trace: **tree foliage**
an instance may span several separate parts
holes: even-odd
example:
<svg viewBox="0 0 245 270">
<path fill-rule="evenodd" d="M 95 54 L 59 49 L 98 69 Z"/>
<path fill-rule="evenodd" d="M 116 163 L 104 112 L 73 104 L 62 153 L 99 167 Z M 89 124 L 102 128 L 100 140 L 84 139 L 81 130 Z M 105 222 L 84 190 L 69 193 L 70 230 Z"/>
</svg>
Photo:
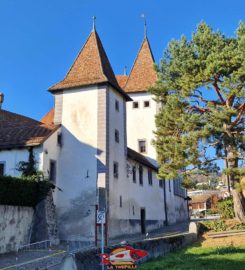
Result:
<svg viewBox="0 0 245 270">
<path fill-rule="evenodd" d="M 227 166 L 226 173 L 231 175 L 233 181 L 243 173 L 239 166 L 244 158 L 244 123 L 245 101 L 245 27 L 243 23 L 239 24 L 235 37 L 227 37 L 219 31 L 213 31 L 207 24 L 201 22 L 189 41 L 184 35 L 180 40 L 171 40 L 157 69 L 158 73 L 158 81 L 151 91 L 156 97 L 157 101 L 163 105 L 156 117 L 156 138 L 154 142 L 157 152 L 160 166 L 159 177 L 169 179 L 176 178 L 181 172 L 186 179 L 193 172 L 203 173 L 218 170 L 215 160 L 224 159 Z M 215 149 L 215 154 L 211 155 L 210 148 Z"/>
</svg>

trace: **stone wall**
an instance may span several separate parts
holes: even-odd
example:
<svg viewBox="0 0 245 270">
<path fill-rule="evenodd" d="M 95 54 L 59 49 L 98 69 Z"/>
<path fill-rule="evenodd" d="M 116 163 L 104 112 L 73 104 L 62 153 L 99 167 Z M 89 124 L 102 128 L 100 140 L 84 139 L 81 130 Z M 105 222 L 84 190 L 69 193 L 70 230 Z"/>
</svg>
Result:
<svg viewBox="0 0 245 270">
<path fill-rule="evenodd" d="M 189 233 L 178 236 L 175 236 L 167 238 L 159 238 L 148 240 L 143 241 L 131 244 L 129 245 L 136 249 L 140 249 L 149 252 L 149 256 L 145 259 L 147 260 L 161 256 L 163 256 L 168 253 L 176 250 L 194 242 L 196 239 L 196 233 Z M 77 270 L 97 270 L 101 269 L 100 263 L 100 259 L 99 254 L 101 253 L 100 249 L 94 249 L 84 252 L 80 252 L 75 255 L 75 259 L 77 267 Z M 115 249 L 120 246 L 113 246 L 105 249 L 105 253 L 108 254 Z"/>
<path fill-rule="evenodd" d="M 29 243 L 30 234 L 33 218 L 33 212 L 34 214 L 33 208 L 29 207 L 11 206 L 4 205 L 0 205 L 0 254 L 12 251 L 16 251 L 19 245 L 23 245 Z"/>
</svg>

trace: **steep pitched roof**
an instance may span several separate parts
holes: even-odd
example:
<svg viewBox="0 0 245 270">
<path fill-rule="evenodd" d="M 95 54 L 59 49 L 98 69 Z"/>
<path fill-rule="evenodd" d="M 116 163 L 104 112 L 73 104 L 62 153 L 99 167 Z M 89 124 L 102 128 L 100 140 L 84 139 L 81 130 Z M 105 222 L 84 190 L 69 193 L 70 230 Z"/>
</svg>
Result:
<svg viewBox="0 0 245 270">
<path fill-rule="evenodd" d="M 144 165 L 156 171 L 158 171 L 158 167 L 157 167 L 154 165 L 144 156 L 130 148 L 127 148 L 127 155 L 129 159 L 132 159 L 137 161 L 143 165 Z"/>
<path fill-rule="evenodd" d="M 54 108 L 52 108 L 41 120 L 42 123 L 49 125 L 53 125 L 54 123 Z"/>
<path fill-rule="evenodd" d="M 100 39 L 96 31 L 92 31 L 87 40 L 74 62 L 64 79 L 50 88 L 48 90 L 52 92 L 56 90 L 75 88 L 82 86 L 103 83 L 109 83 L 128 100 L 132 100 L 130 98 L 119 86 L 112 68 L 102 44 Z"/>
<path fill-rule="evenodd" d="M 48 125 L 27 117 L 4 110 L 0 110 L 0 150 L 17 148 L 29 146 L 36 146 L 41 144 L 54 132 L 60 127 L 53 125 Z"/>
<path fill-rule="evenodd" d="M 129 93 L 136 92 L 146 92 L 150 86 L 154 85 L 157 79 L 157 74 L 155 70 L 154 69 L 154 59 L 150 46 L 149 42 L 147 38 L 145 38 L 142 44 L 131 71 L 126 84 L 124 88 L 125 91 Z"/>
<path fill-rule="evenodd" d="M 116 78 L 119 85 L 122 89 L 123 89 L 126 84 L 128 77 L 129 76 L 123 75 L 117 75 Z"/>
</svg>

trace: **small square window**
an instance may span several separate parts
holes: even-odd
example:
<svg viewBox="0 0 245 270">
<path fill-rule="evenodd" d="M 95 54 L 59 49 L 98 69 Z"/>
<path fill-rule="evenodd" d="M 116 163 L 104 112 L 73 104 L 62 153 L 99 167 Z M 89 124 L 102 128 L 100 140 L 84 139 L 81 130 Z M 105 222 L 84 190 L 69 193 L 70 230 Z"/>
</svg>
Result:
<svg viewBox="0 0 245 270">
<path fill-rule="evenodd" d="M 146 140 L 138 140 L 138 144 L 139 152 L 142 153 L 146 153 Z"/>
<path fill-rule="evenodd" d="M 113 165 L 113 172 L 114 178 L 118 178 L 119 174 L 119 169 L 118 171 L 119 166 L 117 162 L 114 162 Z"/>
<path fill-rule="evenodd" d="M 5 164 L 6 163 L 0 163 L 0 176 L 4 176 Z"/>
<path fill-rule="evenodd" d="M 118 144 L 119 142 L 119 131 L 117 130 L 115 130 L 115 140 Z"/>
<path fill-rule="evenodd" d="M 148 181 L 149 185 L 153 186 L 151 185 L 153 185 L 152 176 L 152 170 L 150 169 L 148 169 Z"/>
<path fill-rule="evenodd" d="M 145 109 L 146 107 L 150 107 L 150 101 L 144 101 L 144 105 Z"/>
<path fill-rule="evenodd" d="M 138 109 L 139 107 L 139 103 L 136 101 L 134 101 L 132 105 L 133 107 L 133 109 Z"/>
<path fill-rule="evenodd" d="M 115 110 L 118 111 L 119 111 L 119 101 L 117 100 L 115 100 Z"/>
</svg>

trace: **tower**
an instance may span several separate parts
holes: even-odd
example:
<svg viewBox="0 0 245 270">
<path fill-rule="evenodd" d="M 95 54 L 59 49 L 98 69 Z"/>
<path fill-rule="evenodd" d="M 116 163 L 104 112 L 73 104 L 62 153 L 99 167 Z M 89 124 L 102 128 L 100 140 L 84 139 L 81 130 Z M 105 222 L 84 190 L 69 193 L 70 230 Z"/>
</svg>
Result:
<svg viewBox="0 0 245 270">
<path fill-rule="evenodd" d="M 127 94 L 132 98 L 132 102 L 127 103 L 127 132 L 128 146 L 144 155 L 152 162 L 156 165 L 156 152 L 152 142 L 154 138 L 155 122 L 155 115 L 157 112 L 158 105 L 154 100 L 152 94 L 147 91 L 157 80 L 157 74 L 154 68 L 154 59 L 150 45 L 147 36 L 145 36 L 130 73 L 127 78 L 121 76 L 117 79 Z"/>
<path fill-rule="evenodd" d="M 58 164 L 57 186 L 62 189 L 62 192 L 56 192 L 55 199 L 57 209 L 59 229 L 61 233 L 61 239 L 71 240 L 74 234 L 77 240 L 83 240 L 83 237 L 94 239 L 96 224 L 96 208 L 107 208 L 107 215 L 109 210 L 108 206 L 110 181 L 117 165 L 117 170 L 120 175 L 126 174 L 125 169 L 126 157 L 126 149 L 126 101 L 130 100 L 129 96 L 122 90 L 118 84 L 111 66 L 98 34 L 94 27 L 92 31 L 84 45 L 64 79 L 50 88 L 49 91 L 55 96 L 54 124 L 61 124 L 62 146 L 59 157 Z"/>
</svg>

